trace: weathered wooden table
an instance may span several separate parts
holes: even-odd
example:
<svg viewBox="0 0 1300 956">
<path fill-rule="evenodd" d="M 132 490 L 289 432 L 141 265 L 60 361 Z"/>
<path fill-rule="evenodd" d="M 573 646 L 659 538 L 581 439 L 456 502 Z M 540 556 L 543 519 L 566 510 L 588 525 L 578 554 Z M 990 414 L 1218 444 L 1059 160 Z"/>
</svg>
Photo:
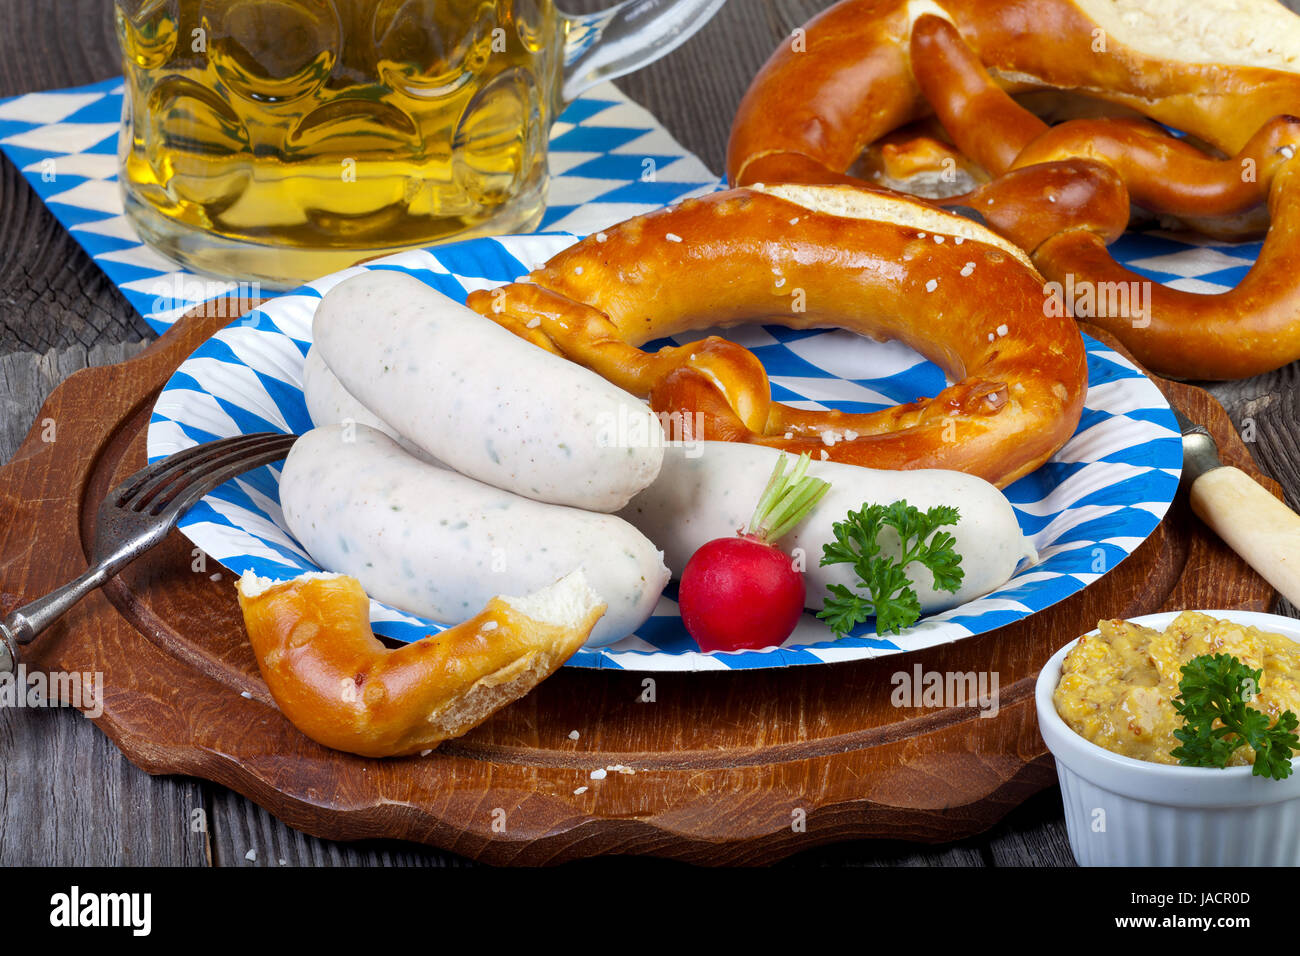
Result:
<svg viewBox="0 0 1300 956">
<path fill-rule="evenodd" d="M 219 786 L 186 778 L 153 778 L 135 768 L 89 723 L 72 710 L 3 708 L 0 719 L 0 864 L 173 865 L 467 865 L 455 855 L 395 842 L 339 845 L 294 832 L 248 800 Z M 117 362 L 139 351 L 153 336 L 146 325 L 44 207 L 11 164 L 0 160 L 0 462 L 9 459 L 52 387 L 80 367 Z M 673 135 L 717 171 L 721 169 L 731 116 L 748 82 L 780 38 L 826 5 L 829 0 L 732 0 L 709 26 L 668 58 L 618 84 L 658 116 Z M 108 0 L 0 0 L 0 97 L 88 83 L 120 73 Z M 1055 787 L 1030 800 L 988 834 L 948 846 L 918 847 L 903 843 L 861 842 L 809 851 L 786 860 L 782 866 L 889 865 L 1071 865 L 1059 794 Z M 1281 482 L 1293 508 L 1300 504 L 1300 365 L 1246 381 L 1211 386 L 1249 443 L 1263 470 Z M 607 0 L 569 0 L 564 6 L 578 12 L 608 6 Z"/>
</svg>

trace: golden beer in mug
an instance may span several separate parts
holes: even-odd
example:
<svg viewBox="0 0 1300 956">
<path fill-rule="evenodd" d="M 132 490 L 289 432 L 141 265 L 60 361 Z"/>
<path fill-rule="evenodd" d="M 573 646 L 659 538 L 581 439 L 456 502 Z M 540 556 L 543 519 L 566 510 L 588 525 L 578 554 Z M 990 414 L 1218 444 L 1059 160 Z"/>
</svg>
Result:
<svg viewBox="0 0 1300 956">
<path fill-rule="evenodd" d="M 227 278 L 256 280 L 271 288 L 290 287 L 375 256 L 453 239 L 531 230 L 545 211 L 548 129 L 563 104 L 597 82 L 628 72 L 674 48 L 707 20 L 725 0 L 631 0 L 598 14 L 570 18 L 548 0 L 114 0 L 126 79 L 120 152 L 123 198 L 127 216 L 148 245 L 192 270 Z"/>
</svg>

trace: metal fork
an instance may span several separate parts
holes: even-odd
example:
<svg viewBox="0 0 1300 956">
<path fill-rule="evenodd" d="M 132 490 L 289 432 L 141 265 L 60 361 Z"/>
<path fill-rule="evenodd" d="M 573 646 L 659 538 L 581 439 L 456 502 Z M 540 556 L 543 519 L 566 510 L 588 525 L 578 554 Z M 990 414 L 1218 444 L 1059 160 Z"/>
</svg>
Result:
<svg viewBox="0 0 1300 956">
<path fill-rule="evenodd" d="M 98 588 L 137 557 L 157 545 L 175 527 L 181 515 L 211 491 L 237 475 L 284 458 L 298 435 L 265 432 L 217 440 L 182 450 L 141 469 L 109 493 L 98 509 L 91 555 L 91 566 L 73 581 L 9 614 L 0 624 L 0 674 L 16 670 L 19 647 L 28 644 L 49 625 L 91 591 Z"/>
</svg>

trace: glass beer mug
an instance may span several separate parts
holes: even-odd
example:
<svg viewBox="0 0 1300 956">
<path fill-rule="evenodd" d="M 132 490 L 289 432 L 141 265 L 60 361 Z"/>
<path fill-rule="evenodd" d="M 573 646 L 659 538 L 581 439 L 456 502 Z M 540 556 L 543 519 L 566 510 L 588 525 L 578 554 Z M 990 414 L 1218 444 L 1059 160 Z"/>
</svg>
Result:
<svg viewBox="0 0 1300 956">
<path fill-rule="evenodd" d="M 595 83 L 628 73 L 676 47 L 706 22 L 725 0 L 628 0 L 600 13 L 577 17 L 564 14 L 549 0 L 114 0 L 126 81 L 120 151 L 123 198 L 127 216 L 146 243 L 195 271 L 284 289 L 375 256 L 447 240 L 531 230 L 540 220 L 546 201 L 548 130 L 562 106 Z"/>
</svg>

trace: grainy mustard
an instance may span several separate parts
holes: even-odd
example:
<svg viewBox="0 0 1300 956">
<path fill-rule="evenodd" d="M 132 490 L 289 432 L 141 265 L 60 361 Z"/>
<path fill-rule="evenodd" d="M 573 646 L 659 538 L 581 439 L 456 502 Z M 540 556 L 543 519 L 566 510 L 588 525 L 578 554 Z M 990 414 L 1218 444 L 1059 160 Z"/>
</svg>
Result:
<svg viewBox="0 0 1300 956">
<path fill-rule="evenodd" d="M 1191 659 L 1206 654 L 1229 653 L 1250 668 L 1263 670 L 1258 696 L 1249 703 L 1274 719 L 1288 709 L 1300 714 L 1300 644 L 1283 636 L 1194 612 L 1182 612 L 1163 632 L 1118 620 L 1099 621 L 1099 634 L 1083 637 L 1063 660 L 1062 676 L 1053 698 L 1060 717 L 1083 738 L 1118 754 L 1158 763 L 1178 764 L 1170 752 L 1180 745 L 1173 732 L 1184 724 L 1172 706 L 1182 676 L 1180 668 Z M 1230 757 L 1229 765 L 1247 765 L 1254 761 L 1254 750 L 1244 745 Z"/>
</svg>

